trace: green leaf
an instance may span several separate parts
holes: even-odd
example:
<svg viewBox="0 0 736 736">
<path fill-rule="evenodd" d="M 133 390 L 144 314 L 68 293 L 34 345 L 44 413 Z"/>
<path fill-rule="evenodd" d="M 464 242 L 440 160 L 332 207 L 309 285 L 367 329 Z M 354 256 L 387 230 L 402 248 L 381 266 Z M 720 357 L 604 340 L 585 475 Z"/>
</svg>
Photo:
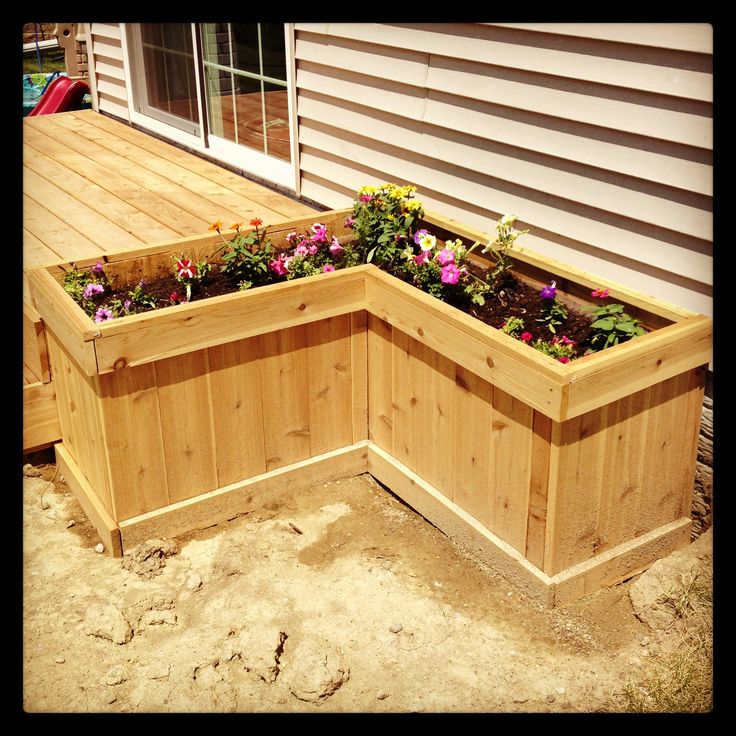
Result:
<svg viewBox="0 0 736 736">
<path fill-rule="evenodd" d="M 594 321 L 591 325 L 592 328 L 601 330 L 608 331 L 612 330 L 614 326 L 614 319 L 610 317 L 607 317 Z"/>
<path fill-rule="evenodd" d="M 366 263 L 370 263 L 372 260 L 376 250 L 377 246 L 374 246 L 369 252 L 366 258 Z"/>
</svg>

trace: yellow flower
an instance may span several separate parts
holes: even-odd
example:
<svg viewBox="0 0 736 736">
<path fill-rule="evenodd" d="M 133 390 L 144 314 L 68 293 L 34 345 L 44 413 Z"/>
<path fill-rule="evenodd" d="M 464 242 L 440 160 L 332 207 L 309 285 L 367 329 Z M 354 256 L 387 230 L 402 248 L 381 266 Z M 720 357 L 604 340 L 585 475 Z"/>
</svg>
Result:
<svg viewBox="0 0 736 736">
<path fill-rule="evenodd" d="M 212 231 L 215 231 L 220 232 L 223 226 L 223 223 L 219 220 L 210 225 L 208 229 Z"/>
</svg>

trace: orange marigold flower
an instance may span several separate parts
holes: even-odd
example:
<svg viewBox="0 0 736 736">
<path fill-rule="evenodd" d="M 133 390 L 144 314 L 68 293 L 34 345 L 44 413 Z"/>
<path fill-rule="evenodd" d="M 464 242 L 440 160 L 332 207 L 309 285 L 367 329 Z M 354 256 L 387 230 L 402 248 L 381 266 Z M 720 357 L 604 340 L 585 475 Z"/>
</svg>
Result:
<svg viewBox="0 0 736 736">
<path fill-rule="evenodd" d="M 208 229 L 214 231 L 220 232 L 223 226 L 223 223 L 219 220 L 210 225 Z"/>
<path fill-rule="evenodd" d="M 253 227 L 257 227 L 263 224 L 262 220 L 258 218 L 255 218 L 250 221 L 250 225 Z"/>
<path fill-rule="evenodd" d="M 240 230 L 240 227 L 244 224 L 241 222 L 237 222 L 239 223 L 235 223 L 230 226 L 230 229 L 234 229 L 238 231 Z"/>
</svg>

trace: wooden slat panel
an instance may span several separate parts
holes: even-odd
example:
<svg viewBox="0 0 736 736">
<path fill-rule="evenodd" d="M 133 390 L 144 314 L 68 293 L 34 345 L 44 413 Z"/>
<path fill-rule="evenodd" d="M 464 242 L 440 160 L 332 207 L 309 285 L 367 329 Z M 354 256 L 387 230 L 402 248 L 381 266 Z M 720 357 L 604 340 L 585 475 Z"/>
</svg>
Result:
<svg viewBox="0 0 736 736">
<path fill-rule="evenodd" d="M 393 388 L 392 326 L 369 312 L 368 319 L 368 398 L 369 439 L 383 449 L 392 454 L 393 450 L 393 408 L 392 404 Z"/>
<path fill-rule="evenodd" d="M 526 558 L 540 569 L 544 569 L 544 564 L 547 512 L 547 496 L 549 480 L 549 465 L 550 461 L 552 421 L 539 412 L 534 412 L 532 446 L 531 445 L 532 461 L 530 480 L 528 521 L 527 527 Z"/>
<path fill-rule="evenodd" d="M 547 536 L 545 542 L 545 573 L 552 575 L 577 563 L 590 559 L 594 554 L 599 542 L 596 535 L 598 510 L 600 505 L 603 481 L 600 472 L 606 436 L 604 430 L 607 424 L 607 406 L 561 423 L 553 428 L 552 469 L 548 498 Z"/>
<path fill-rule="evenodd" d="M 112 494 L 112 509 L 114 520 L 120 521 L 166 505 L 170 502 L 168 494 L 169 481 L 163 434 L 180 437 L 180 426 L 162 423 L 156 384 L 157 377 L 156 368 L 152 364 L 128 369 L 99 377 L 100 393 L 99 403 L 104 431 L 105 449 L 109 460 Z M 194 452 L 201 463 L 200 447 Z M 171 480 L 178 481 L 181 476 L 174 475 Z"/>
<path fill-rule="evenodd" d="M 306 336 L 304 330 L 296 327 L 264 334 L 258 338 L 261 358 L 261 391 L 263 403 L 263 415 L 267 418 L 264 431 L 264 442 L 266 465 L 268 471 L 308 458 L 310 454 L 310 444 L 308 362 L 306 351 Z"/>
<path fill-rule="evenodd" d="M 109 472 L 101 419 L 97 400 L 96 377 L 90 378 L 80 371 L 72 358 L 60 344 L 52 333 L 48 331 L 47 336 L 50 358 L 53 369 L 53 380 L 57 393 L 57 404 L 64 441 L 74 459 L 84 471 L 86 477 L 110 513 L 115 512 L 109 484 Z"/>
<path fill-rule="evenodd" d="M 352 443 L 353 429 L 351 351 L 351 315 L 347 314 L 309 324 L 304 327 L 306 342 L 305 361 L 308 367 L 309 444 L 311 457 Z"/>
<path fill-rule="evenodd" d="M 266 225 L 308 215 L 315 212 L 314 208 L 265 187 L 259 185 L 213 163 L 182 151 L 141 131 L 121 124 L 104 116 L 84 111 L 75 111 L 70 115 L 115 137 L 132 143 L 158 158 L 168 161 L 219 184 L 251 201 L 253 216 L 261 217 Z M 242 219 L 251 215 L 245 202 L 238 210 Z"/>
<path fill-rule="evenodd" d="M 42 322 L 37 312 L 29 304 L 23 303 L 23 360 L 24 368 L 28 368 L 34 377 L 30 382 L 41 382 L 46 383 L 50 381 L 48 353 Z"/>
<path fill-rule="evenodd" d="M 457 412 L 456 398 L 458 390 L 455 381 L 456 366 L 453 361 L 437 352 L 426 347 L 425 354 L 429 376 L 427 385 L 419 388 L 428 395 L 430 404 L 427 408 L 428 422 L 424 430 L 426 441 L 425 479 L 432 485 L 443 492 L 452 500 L 454 489 L 455 462 L 454 457 L 454 434 L 457 428 L 456 412 Z"/>
<path fill-rule="evenodd" d="M 493 386 L 457 365 L 455 379 L 457 387 L 456 396 L 455 426 L 452 438 L 454 446 L 454 487 L 451 500 L 486 526 L 490 526 L 493 488 L 492 481 L 494 471 L 492 449 L 489 437 L 492 431 L 493 415 Z M 469 432 L 468 427 L 474 428 Z"/>
<path fill-rule="evenodd" d="M 165 460 L 166 475 L 168 482 L 170 502 L 186 499 L 218 487 L 214 438 L 212 406 L 208 373 L 209 365 L 206 349 L 188 354 L 186 361 L 174 358 L 157 361 L 155 367 Z"/>
<path fill-rule="evenodd" d="M 244 340 L 226 343 L 209 349 L 210 381 L 213 405 L 215 443 L 217 459 L 218 487 L 226 485 L 266 471 L 264 443 L 264 419 L 261 395 L 261 374 L 258 338 L 249 338 Z"/>
<path fill-rule="evenodd" d="M 400 330 L 393 330 L 393 441 L 395 458 L 422 477 L 427 477 L 429 469 L 429 456 L 440 449 L 430 443 L 431 397 L 428 389 L 432 374 L 427 364 L 428 349 L 422 344 L 411 338 Z"/>
<path fill-rule="evenodd" d="M 61 427 L 58 413 L 55 387 L 54 383 L 31 383 L 23 386 L 23 452 L 30 452 L 40 448 L 49 446 L 61 440 Z"/>
<path fill-rule="evenodd" d="M 352 387 L 352 437 L 354 443 L 368 438 L 368 423 L 369 417 L 368 400 L 368 314 L 364 309 L 351 314 L 351 365 Z"/>
<path fill-rule="evenodd" d="M 492 447 L 492 486 L 493 491 L 487 527 L 522 553 L 526 552 L 533 440 L 533 409 L 500 389 L 493 388 L 493 416 L 491 436 L 488 440 Z"/>
</svg>

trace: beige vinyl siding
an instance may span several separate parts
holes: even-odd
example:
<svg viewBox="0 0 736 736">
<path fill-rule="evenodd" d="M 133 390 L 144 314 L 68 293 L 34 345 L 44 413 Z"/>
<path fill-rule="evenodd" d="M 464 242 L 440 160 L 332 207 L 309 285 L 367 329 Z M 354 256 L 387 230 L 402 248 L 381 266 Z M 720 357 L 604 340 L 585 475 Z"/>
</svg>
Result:
<svg viewBox="0 0 736 736">
<path fill-rule="evenodd" d="M 712 308 L 712 29 L 708 25 L 545 24 L 541 25 L 445 24 L 321 24 L 296 24 L 295 50 L 302 194 L 332 208 L 349 204 L 356 189 L 363 184 L 391 181 L 414 183 L 426 207 L 490 232 L 500 214 L 514 213 L 531 233 L 522 240 L 527 247 L 682 306 L 709 314 Z"/>
<path fill-rule="evenodd" d="M 90 66 L 95 104 L 95 109 L 122 119 L 129 122 L 128 97 L 125 75 L 120 25 L 108 23 L 90 23 L 89 30 L 88 53 L 91 57 Z"/>
</svg>

